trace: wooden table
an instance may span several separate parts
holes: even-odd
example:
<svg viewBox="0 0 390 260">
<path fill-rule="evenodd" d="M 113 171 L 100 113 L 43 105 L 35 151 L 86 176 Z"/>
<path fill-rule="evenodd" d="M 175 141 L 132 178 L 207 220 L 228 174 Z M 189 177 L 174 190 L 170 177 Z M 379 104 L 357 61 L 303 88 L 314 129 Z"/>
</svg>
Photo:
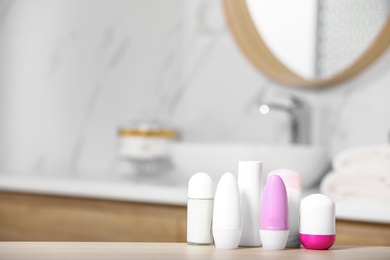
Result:
<svg viewBox="0 0 390 260">
<path fill-rule="evenodd" d="M 299 249 L 290 249 L 279 251 L 268 251 L 261 248 L 241 248 L 234 250 L 222 250 L 218 249 L 214 246 L 191 246 L 184 243 L 134 243 L 112 242 L 0 242 L 0 259 L 8 260 L 21 259 L 75 259 L 79 260 L 88 259 L 195 259 L 263 259 L 335 259 L 390 259 L 390 247 L 368 247 L 334 246 L 330 250 L 322 251 Z"/>
</svg>

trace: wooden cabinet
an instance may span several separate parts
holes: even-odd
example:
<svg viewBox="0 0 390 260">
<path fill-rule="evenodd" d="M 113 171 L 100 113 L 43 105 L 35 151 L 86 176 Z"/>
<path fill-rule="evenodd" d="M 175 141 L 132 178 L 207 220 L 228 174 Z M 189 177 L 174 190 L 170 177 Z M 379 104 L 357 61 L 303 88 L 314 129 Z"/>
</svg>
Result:
<svg viewBox="0 0 390 260">
<path fill-rule="evenodd" d="M 341 245 L 348 245 L 371 246 L 390 246 L 390 224 L 382 224 L 376 223 L 360 222 L 344 220 L 336 220 L 336 244 Z"/>
<path fill-rule="evenodd" d="M 186 207 L 147 204 L 127 202 L 63 197 L 0 192 L 0 241 L 128 241 L 151 242 L 186 242 Z"/>
<path fill-rule="evenodd" d="M 5 192 L 0 192 L 0 241 L 118 241 L 141 242 L 186 242 L 186 207 L 117 201 L 39 195 Z M 381 245 L 390 246 L 390 225 L 382 224 L 337 220 L 337 232 L 336 245 Z"/>
</svg>

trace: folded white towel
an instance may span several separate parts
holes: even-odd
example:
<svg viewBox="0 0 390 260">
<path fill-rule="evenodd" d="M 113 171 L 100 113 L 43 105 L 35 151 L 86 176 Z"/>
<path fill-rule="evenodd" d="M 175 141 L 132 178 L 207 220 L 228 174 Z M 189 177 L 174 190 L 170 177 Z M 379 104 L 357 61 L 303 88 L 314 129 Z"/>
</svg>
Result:
<svg viewBox="0 0 390 260">
<path fill-rule="evenodd" d="M 358 147 L 347 149 L 337 154 L 332 161 L 332 168 L 335 173 L 343 173 L 368 174 L 372 172 L 386 173 L 390 175 L 390 145 L 377 145 L 375 146 Z"/>
<path fill-rule="evenodd" d="M 320 191 L 329 196 L 336 201 L 351 202 L 365 202 L 389 205 L 390 203 L 390 175 L 386 173 L 380 173 L 371 171 L 369 174 L 360 173 L 359 175 L 351 174 L 340 174 L 331 172 L 325 176 L 320 185 Z"/>
<path fill-rule="evenodd" d="M 336 155 L 332 161 L 333 172 L 328 173 L 323 179 L 320 186 L 320 191 L 329 196 L 336 201 L 345 202 L 365 202 L 390 205 L 390 146 L 386 145 L 377 145 L 371 146 L 351 148 L 343 151 Z"/>
</svg>

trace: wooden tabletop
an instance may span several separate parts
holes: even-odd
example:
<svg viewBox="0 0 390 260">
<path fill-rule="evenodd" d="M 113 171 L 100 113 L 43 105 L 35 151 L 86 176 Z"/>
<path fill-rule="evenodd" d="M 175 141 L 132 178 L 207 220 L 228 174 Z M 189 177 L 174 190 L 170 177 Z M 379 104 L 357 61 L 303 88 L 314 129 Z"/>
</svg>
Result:
<svg viewBox="0 0 390 260">
<path fill-rule="evenodd" d="M 288 258 L 295 259 L 333 259 L 390 259 L 390 247 L 365 247 L 337 246 L 333 247 L 329 250 L 322 251 L 301 249 L 290 249 L 278 251 L 268 251 L 261 248 L 241 248 L 234 250 L 222 250 L 218 249 L 214 246 L 191 246 L 184 243 L 140 243 L 96 242 L 0 242 L 0 259 L 10 260 L 19 259 L 38 259 L 42 260 L 49 259 L 148 259 L 243 259 L 284 259 Z"/>
</svg>

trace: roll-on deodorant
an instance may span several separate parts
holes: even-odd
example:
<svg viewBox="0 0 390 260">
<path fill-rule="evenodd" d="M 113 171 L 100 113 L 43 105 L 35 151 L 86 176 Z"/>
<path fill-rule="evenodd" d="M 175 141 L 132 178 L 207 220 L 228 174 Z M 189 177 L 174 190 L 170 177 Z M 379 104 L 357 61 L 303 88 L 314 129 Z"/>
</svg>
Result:
<svg viewBox="0 0 390 260">
<path fill-rule="evenodd" d="M 321 194 L 313 194 L 304 198 L 301 203 L 300 216 L 300 240 L 303 246 L 308 249 L 321 250 L 328 250 L 334 243 L 336 238 L 335 217 L 335 204 L 328 196 Z"/>
<path fill-rule="evenodd" d="M 220 249 L 236 249 L 239 244 L 241 233 L 240 195 L 237 181 L 234 175 L 230 173 L 225 173 L 221 178 L 217 186 L 214 203 L 213 220 L 212 227 L 215 245 Z"/>
<path fill-rule="evenodd" d="M 240 192 L 241 205 L 242 232 L 240 241 L 239 246 L 254 247 L 260 246 L 261 244 L 259 232 L 260 207 L 261 201 L 261 182 L 262 166 L 262 162 L 258 161 L 239 161 L 238 166 L 238 184 Z"/>
<path fill-rule="evenodd" d="M 212 217 L 214 201 L 214 186 L 212 178 L 207 173 L 200 172 L 193 175 L 189 181 L 188 186 L 187 218 L 187 243 L 191 245 L 209 245 L 213 243 L 212 230 L 211 232 L 212 224 Z"/>
<path fill-rule="evenodd" d="M 263 248 L 267 250 L 283 250 L 285 247 L 287 242 L 289 231 L 288 209 L 287 190 L 281 177 L 277 175 L 271 175 L 268 179 L 265 185 L 262 198 L 260 225 L 260 235 Z"/>
<path fill-rule="evenodd" d="M 300 174 L 292 170 L 288 169 L 279 169 L 272 171 L 268 174 L 268 178 L 273 175 L 277 175 L 281 177 L 286 187 L 288 200 L 289 225 L 289 235 L 286 247 L 289 248 L 299 248 L 301 244 L 299 237 L 299 228 L 300 222 L 299 218 L 302 186 L 301 185 Z"/>
</svg>

